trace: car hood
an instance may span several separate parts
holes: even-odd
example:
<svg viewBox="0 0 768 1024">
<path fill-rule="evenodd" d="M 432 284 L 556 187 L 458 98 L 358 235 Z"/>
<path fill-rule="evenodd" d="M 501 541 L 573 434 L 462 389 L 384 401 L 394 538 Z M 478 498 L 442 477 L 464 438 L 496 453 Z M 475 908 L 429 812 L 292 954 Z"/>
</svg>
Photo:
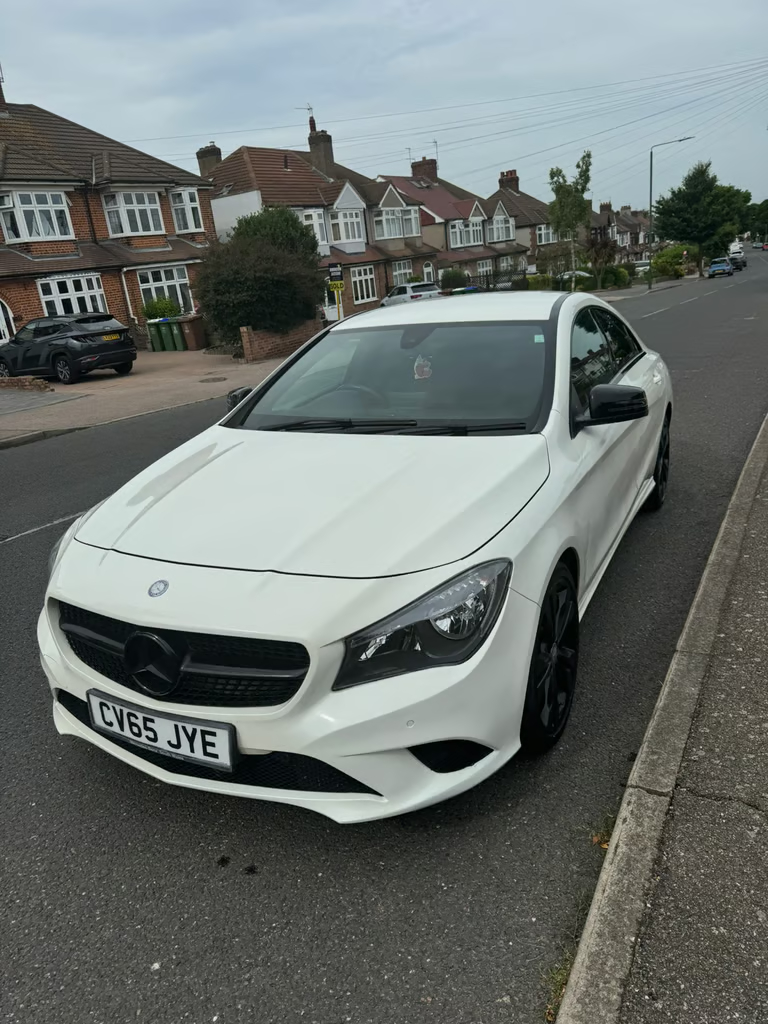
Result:
<svg viewBox="0 0 768 1024">
<path fill-rule="evenodd" d="M 190 441 L 141 473 L 84 518 L 75 536 L 81 543 L 163 561 L 224 568 L 352 578 L 369 578 L 421 571 L 462 559 L 478 549 L 513 519 L 542 485 L 550 472 L 547 445 L 541 434 L 474 437 L 271 432 L 215 427 Z"/>
</svg>

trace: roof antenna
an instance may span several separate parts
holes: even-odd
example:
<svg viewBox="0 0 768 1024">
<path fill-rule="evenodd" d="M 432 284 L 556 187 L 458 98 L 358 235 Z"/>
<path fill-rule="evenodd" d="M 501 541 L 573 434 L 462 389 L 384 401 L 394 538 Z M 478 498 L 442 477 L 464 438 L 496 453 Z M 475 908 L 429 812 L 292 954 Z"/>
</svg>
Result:
<svg viewBox="0 0 768 1024">
<path fill-rule="evenodd" d="M 308 102 L 305 106 L 294 108 L 295 109 L 300 109 L 308 111 L 309 121 L 310 132 L 316 132 L 316 124 L 315 119 L 313 115 L 313 108 Z"/>
<path fill-rule="evenodd" d="M 439 155 L 438 147 L 438 143 L 436 139 L 433 139 L 433 144 L 435 148 L 435 154 L 436 168 L 438 167 Z"/>
<path fill-rule="evenodd" d="M 0 63 L 0 105 L 5 104 L 5 100 L 3 88 L 4 77 L 2 69 L 2 65 Z"/>
<path fill-rule="evenodd" d="M 408 156 L 409 167 L 412 163 L 412 151 L 411 147 L 406 147 L 406 151 Z"/>
</svg>

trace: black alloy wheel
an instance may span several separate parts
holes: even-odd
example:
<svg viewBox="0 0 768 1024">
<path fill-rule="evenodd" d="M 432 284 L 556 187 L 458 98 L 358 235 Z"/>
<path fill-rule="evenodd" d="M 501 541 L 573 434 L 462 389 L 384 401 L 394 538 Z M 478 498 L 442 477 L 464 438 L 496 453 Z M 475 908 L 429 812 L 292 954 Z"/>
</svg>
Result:
<svg viewBox="0 0 768 1024">
<path fill-rule="evenodd" d="M 60 383 L 67 385 L 75 383 L 79 375 L 68 356 L 61 354 L 54 357 L 53 366 L 54 372 L 57 379 Z"/>
<path fill-rule="evenodd" d="M 561 563 L 557 567 L 549 583 L 543 600 L 530 668 L 520 735 L 522 749 L 528 753 L 542 753 L 552 747 L 563 733 L 569 716 L 574 695 L 578 664 L 579 630 L 578 601 L 575 583 L 567 566 Z"/>
<path fill-rule="evenodd" d="M 645 503 L 644 509 L 650 511 L 658 511 L 664 504 L 668 488 L 670 461 L 670 423 L 669 416 L 666 416 L 662 429 L 653 476 L 655 486 Z"/>
<path fill-rule="evenodd" d="M 0 359 L 0 378 L 9 378 L 12 374 L 9 366 L 4 360 Z"/>
</svg>

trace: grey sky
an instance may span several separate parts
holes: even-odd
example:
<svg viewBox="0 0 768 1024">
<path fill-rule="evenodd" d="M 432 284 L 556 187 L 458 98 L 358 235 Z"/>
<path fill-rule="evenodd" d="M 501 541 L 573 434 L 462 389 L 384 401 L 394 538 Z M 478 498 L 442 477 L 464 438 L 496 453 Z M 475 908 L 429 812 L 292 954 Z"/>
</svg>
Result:
<svg viewBox="0 0 768 1024">
<path fill-rule="evenodd" d="M 485 196 L 493 192 L 501 169 L 517 168 L 523 190 L 548 199 L 548 168 L 557 163 L 570 173 L 585 147 L 593 150 L 593 200 L 647 206 L 648 146 L 684 135 L 696 135 L 692 142 L 667 147 L 656 154 L 658 192 L 668 189 L 698 159 L 711 159 L 721 181 L 751 190 L 756 201 L 768 195 L 768 5 L 767 0 L 651 0 L 623 3 L 592 0 L 519 3 L 512 0 L 335 0 L 323 4 L 306 0 L 133 0 L 129 3 L 88 0 L 0 0 L 0 53 L 7 100 L 34 103 L 121 140 L 195 171 L 194 150 L 213 138 L 226 154 L 243 144 L 306 147 L 306 112 L 298 108 L 311 102 L 319 126 L 332 132 L 337 160 L 368 174 L 407 172 L 407 146 L 415 157 L 434 154 L 433 138 L 438 140 L 441 175 Z M 695 69 L 764 59 L 762 68 Z"/>
</svg>

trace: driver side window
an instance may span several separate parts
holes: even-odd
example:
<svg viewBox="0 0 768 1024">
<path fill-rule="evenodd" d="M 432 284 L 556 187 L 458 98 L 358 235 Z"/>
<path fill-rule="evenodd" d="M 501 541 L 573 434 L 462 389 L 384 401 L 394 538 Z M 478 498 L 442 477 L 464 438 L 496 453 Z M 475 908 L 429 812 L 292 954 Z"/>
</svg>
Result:
<svg viewBox="0 0 768 1024">
<path fill-rule="evenodd" d="M 607 340 L 598 327 L 590 310 L 584 309 L 579 312 L 574 321 L 571 338 L 571 400 L 572 414 L 582 414 L 589 409 L 589 394 L 593 386 L 610 382 L 617 372 Z"/>
<path fill-rule="evenodd" d="M 17 333 L 14 340 L 20 343 L 24 343 L 31 342 L 34 338 L 34 321 L 33 323 L 22 328 Z"/>
</svg>

